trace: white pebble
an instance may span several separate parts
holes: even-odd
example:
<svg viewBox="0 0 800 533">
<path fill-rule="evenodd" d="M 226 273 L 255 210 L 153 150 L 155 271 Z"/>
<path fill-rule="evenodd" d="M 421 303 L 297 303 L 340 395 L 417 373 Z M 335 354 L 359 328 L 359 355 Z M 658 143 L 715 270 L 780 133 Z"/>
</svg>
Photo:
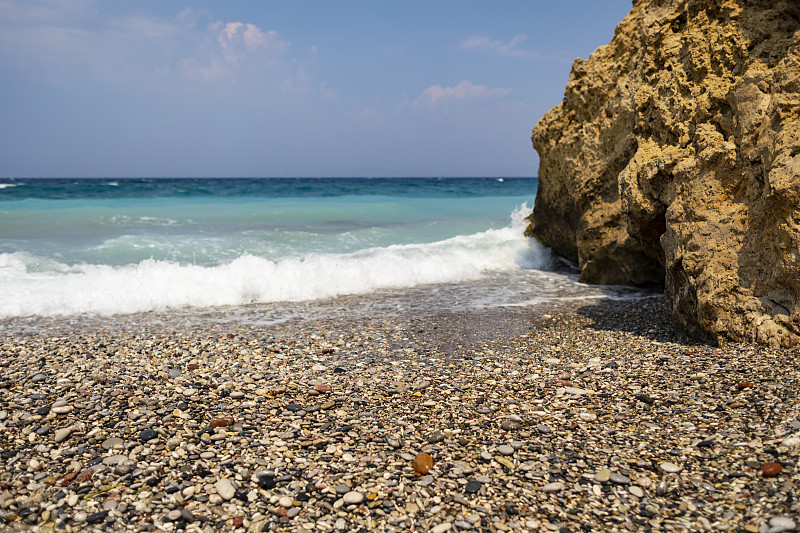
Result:
<svg viewBox="0 0 800 533">
<path fill-rule="evenodd" d="M 227 478 L 222 478 L 215 483 L 215 487 L 219 496 L 226 500 L 230 500 L 235 495 L 235 489 L 231 481 Z"/>
<path fill-rule="evenodd" d="M 451 523 L 447 522 L 442 522 L 444 523 L 439 524 L 431 529 L 431 533 L 444 533 L 450 530 L 452 526 Z"/>
<path fill-rule="evenodd" d="M 288 508 L 293 506 L 293 500 L 291 497 L 287 496 L 279 497 L 278 504 L 282 507 Z"/>
<path fill-rule="evenodd" d="M 364 495 L 357 491 L 350 491 L 343 496 L 343 499 L 346 504 L 357 504 L 361 503 L 364 499 Z"/>
<path fill-rule="evenodd" d="M 676 473 L 681 471 L 683 469 L 680 466 L 670 462 L 665 462 L 660 465 L 661 470 L 668 473 Z"/>
</svg>

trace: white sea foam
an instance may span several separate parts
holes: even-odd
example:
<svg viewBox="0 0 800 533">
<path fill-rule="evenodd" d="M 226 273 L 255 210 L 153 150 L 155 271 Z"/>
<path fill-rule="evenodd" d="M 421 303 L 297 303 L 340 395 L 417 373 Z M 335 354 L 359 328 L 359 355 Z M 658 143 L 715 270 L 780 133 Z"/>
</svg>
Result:
<svg viewBox="0 0 800 533">
<path fill-rule="evenodd" d="M 396 245 L 371 248 L 345 254 L 311 253 L 299 258 L 273 260 L 246 254 L 220 266 L 202 266 L 150 259 L 136 264 L 120 266 L 89 264 L 69 265 L 20 253 L 0 254 L 0 283 L 4 293 L 0 303 L 0 316 L 69 315 L 85 313 L 111 315 L 189 306 L 202 307 L 285 301 L 306 301 L 350 294 L 361 294 L 383 289 L 412 287 L 425 284 L 459 282 L 479 279 L 491 273 L 524 268 L 543 268 L 550 259 L 547 250 L 522 234 L 526 209 L 515 212 L 510 226 L 427 244 Z"/>
<path fill-rule="evenodd" d="M 3 189 L 17 186 L 19 184 L 4 183 L 0 183 L 0 189 Z"/>
</svg>

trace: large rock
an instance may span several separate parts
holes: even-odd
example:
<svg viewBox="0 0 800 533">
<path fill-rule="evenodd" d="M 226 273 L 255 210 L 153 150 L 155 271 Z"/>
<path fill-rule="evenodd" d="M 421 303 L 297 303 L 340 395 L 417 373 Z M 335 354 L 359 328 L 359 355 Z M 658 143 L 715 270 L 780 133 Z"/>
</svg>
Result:
<svg viewBox="0 0 800 533">
<path fill-rule="evenodd" d="M 611 43 L 596 50 L 587 60 L 575 60 L 562 104 L 549 111 L 533 129 L 532 143 L 540 155 L 539 186 L 529 234 L 580 265 L 582 281 L 593 283 L 663 284 L 677 321 L 691 334 L 716 340 L 754 341 L 775 346 L 791 346 L 800 340 L 800 159 L 800 3 L 793 1 L 697 0 L 635 0 L 632 11 L 617 27 Z"/>
</svg>

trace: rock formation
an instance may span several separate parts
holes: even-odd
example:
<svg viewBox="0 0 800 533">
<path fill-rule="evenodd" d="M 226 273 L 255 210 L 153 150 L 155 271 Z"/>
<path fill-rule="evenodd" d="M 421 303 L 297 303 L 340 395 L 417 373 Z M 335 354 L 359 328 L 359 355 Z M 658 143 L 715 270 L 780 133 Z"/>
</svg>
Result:
<svg viewBox="0 0 800 533">
<path fill-rule="evenodd" d="M 584 283 L 663 284 L 676 319 L 689 334 L 724 343 L 727 339 L 790 347 L 800 341 L 800 50 L 800 3 L 790 0 L 636 0 L 629 15 L 617 26 L 613 39 L 585 60 L 575 60 L 562 104 L 549 111 L 533 129 L 532 142 L 540 156 L 539 187 L 528 233 L 579 265 Z"/>
</svg>

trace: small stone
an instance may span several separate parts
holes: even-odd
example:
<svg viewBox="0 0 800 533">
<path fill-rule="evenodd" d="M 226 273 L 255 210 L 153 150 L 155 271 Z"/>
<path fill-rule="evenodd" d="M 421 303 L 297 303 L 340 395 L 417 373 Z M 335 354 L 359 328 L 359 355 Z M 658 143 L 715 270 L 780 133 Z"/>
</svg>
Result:
<svg viewBox="0 0 800 533">
<path fill-rule="evenodd" d="M 427 474 L 433 467 L 433 461 L 432 457 L 428 454 L 423 452 L 418 454 L 414 457 L 412 461 L 412 465 L 415 471 L 420 474 Z"/>
<path fill-rule="evenodd" d="M 54 437 L 55 442 L 61 442 L 68 438 L 71 434 L 73 430 L 72 427 L 67 427 L 56 430 Z"/>
<path fill-rule="evenodd" d="M 503 455 L 509 456 L 514 454 L 514 450 L 515 451 L 513 447 L 509 445 L 504 444 L 499 446 L 498 445 L 497 451 Z"/>
<path fill-rule="evenodd" d="M 444 533 L 448 531 L 452 528 L 452 524 L 448 522 L 444 522 L 442 523 L 437 525 L 430 529 L 430 533 Z"/>
<path fill-rule="evenodd" d="M 611 471 L 608 469 L 602 469 L 596 473 L 594 477 L 594 481 L 602 483 L 609 481 L 611 476 Z"/>
<path fill-rule="evenodd" d="M 610 481 L 617 484 L 630 484 L 631 480 L 626 476 L 622 475 L 618 473 L 611 473 L 610 477 Z"/>
<path fill-rule="evenodd" d="M 635 398 L 640 401 L 648 405 L 652 405 L 656 402 L 655 401 L 654 399 L 646 395 L 642 394 L 637 394 L 639 395 L 635 395 Z"/>
<path fill-rule="evenodd" d="M 258 480 L 258 486 L 263 489 L 268 490 L 272 489 L 276 486 L 277 482 L 274 476 L 266 475 L 262 475 Z"/>
<path fill-rule="evenodd" d="M 428 442 L 433 443 L 437 443 L 443 441 L 446 437 L 444 433 L 440 430 L 435 430 L 428 438 Z"/>
<path fill-rule="evenodd" d="M 31 381 L 35 383 L 39 383 L 44 381 L 47 380 L 48 376 L 44 374 L 35 374 L 31 379 Z"/>
<path fill-rule="evenodd" d="M 51 411 L 52 412 L 56 414 L 65 414 L 70 413 L 73 409 L 73 407 L 69 405 L 63 405 L 61 406 L 57 406 L 52 408 Z"/>
<path fill-rule="evenodd" d="M 569 386 L 565 388 L 565 392 L 568 394 L 573 395 L 583 395 L 587 394 L 587 390 L 575 387 L 569 387 Z"/>
<path fill-rule="evenodd" d="M 665 462 L 660 465 L 660 469 L 665 472 L 670 473 L 676 473 L 681 471 L 683 469 L 680 466 L 670 462 Z"/>
<path fill-rule="evenodd" d="M 634 485 L 627 489 L 632 495 L 637 497 L 638 498 L 642 498 L 644 495 L 644 491 L 639 487 Z"/>
<path fill-rule="evenodd" d="M 547 484 L 542 487 L 542 491 L 546 493 L 551 493 L 558 492 L 565 489 L 565 485 L 560 482 L 553 482 Z"/>
<path fill-rule="evenodd" d="M 231 500 L 235 494 L 235 489 L 229 478 L 223 478 L 218 480 L 215 484 L 215 488 L 220 497 L 221 497 L 225 500 Z"/>
<path fill-rule="evenodd" d="M 763 477 L 772 477 L 776 476 L 782 472 L 783 468 L 779 463 L 773 462 L 769 462 L 761 465 L 760 471 Z"/>
<path fill-rule="evenodd" d="M 180 369 L 174 368 L 169 370 L 168 375 L 171 378 L 176 378 L 180 377 L 182 373 Z"/>
<path fill-rule="evenodd" d="M 81 483 L 90 480 L 94 474 L 94 470 L 91 468 L 87 468 L 79 473 L 74 479 L 74 482 Z"/>
<path fill-rule="evenodd" d="M 88 515 L 86 518 L 86 522 L 90 524 L 98 524 L 104 521 L 108 515 L 110 511 L 101 511 Z"/>
<path fill-rule="evenodd" d="M 519 422 L 511 419 L 504 419 L 501 423 L 501 429 L 508 431 L 512 431 L 520 429 L 523 425 Z"/>
<path fill-rule="evenodd" d="M 210 422 L 210 426 L 213 428 L 224 427 L 230 426 L 234 424 L 234 419 L 231 417 L 224 417 L 215 419 Z"/>
<path fill-rule="evenodd" d="M 595 413 L 589 412 L 583 412 L 579 413 L 579 418 L 583 421 L 589 422 L 593 421 L 597 419 L 597 415 Z"/>
<path fill-rule="evenodd" d="M 109 450 L 118 445 L 122 445 L 124 441 L 120 438 L 116 437 L 112 437 L 103 441 L 101 445 L 105 450 Z"/>
<path fill-rule="evenodd" d="M 797 525 L 795 521 L 788 517 L 775 517 L 770 519 L 768 524 L 769 526 L 767 533 L 781 533 L 787 531 L 794 531 Z"/>
<path fill-rule="evenodd" d="M 194 396 L 197 392 L 195 389 L 191 388 L 187 388 L 182 391 L 183 396 L 188 397 Z"/>
<path fill-rule="evenodd" d="M 355 491 L 350 491 L 343 496 L 343 501 L 347 504 L 360 504 L 364 500 L 364 496 L 361 492 Z"/>
<path fill-rule="evenodd" d="M 800 446 L 800 437 L 796 436 L 791 436 L 793 437 L 788 437 L 782 440 L 781 444 L 786 447 L 796 447 Z"/>
<path fill-rule="evenodd" d="M 482 483 L 481 483 L 475 479 L 469 479 L 466 485 L 465 491 L 470 494 L 475 494 L 480 491 L 481 487 L 482 487 Z"/>
<path fill-rule="evenodd" d="M 288 508 L 293 506 L 293 498 L 288 496 L 282 496 L 278 501 L 278 503 L 281 507 Z"/>
<path fill-rule="evenodd" d="M 146 429 L 140 432 L 139 438 L 142 443 L 147 442 L 158 437 L 158 433 L 152 429 Z"/>
<path fill-rule="evenodd" d="M 170 511 L 167 515 L 167 518 L 171 521 L 176 521 L 180 519 L 182 515 L 182 511 L 178 509 Z"/>
</svg>

